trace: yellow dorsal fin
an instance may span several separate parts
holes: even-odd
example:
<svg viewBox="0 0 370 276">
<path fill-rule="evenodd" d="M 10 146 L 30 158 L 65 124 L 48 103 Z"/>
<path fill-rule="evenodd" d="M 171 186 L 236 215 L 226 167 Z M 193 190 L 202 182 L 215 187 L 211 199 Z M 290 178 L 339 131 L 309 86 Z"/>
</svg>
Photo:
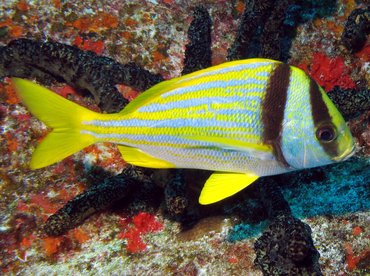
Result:
<svg viewBox="0 0 370 276">
<path fill-rule="evenodd" d="M 118 146 L 118 148 L 121 153 L 124 160 L 128 163 L 138 166 L 150 168 L 175 168 L 176 166 L 168 161 L 162 160 L 145 153 L 139 149 L 131 147 L 125 146 Z"/>
<path fill-rule="evenodd" d="M 130 102 L 120 113 L 122 115 L 128 114 L 133 112 L 142 106 L 158 97 L 164 93 L 174 88 L 174 84 L 176 84 L 179 78 L 175 78 L 173 79 L 164 81 L 157 84 L 142 93 Z"/>
<path fill-rule="evenodd" d="M 23 103 L 33 115 L 53 129 L 42 141 L 37 147 L 33 153 L 30 165 L 31 169 L 41 168 L 55 163 L 96 142 L 96 138 L 89 134 L 81 133 L 81 125 L 83 120 L 91 120 L 101 115 L 74 103 L 53 92 L 48 89 L 30 81 L 18 78 L 12 78 L 12 81 L 15 86 L 17 92 Z"/>
<path fill-rule="evenodd" d="M 188 85 L 192 78 L 203 74 L 209 72 L 217 70 L 228 67 L 233 65 L 246 64 L 256 63 L 263 62 L 270 62 L 279 63 L 281 62 L 268 59 L 258 58 L 249 59 L 233 61 L 206 68 L 198 71 L 175 78 L 161 82 L 155 85 L 142 93 L 128 104 L 120 113 L 123 115 L 132 113 L 140 107 L 153 100 L 163 94 L 171 90 L 182 87 Z"/>
<path fill-rule="evenodd" d="M 233 195 L 246 187 L 255 181 L 260 177 L 252 173 L 245 174 L 243 173 L 216 172 L 209 177 L 204 186 L 201 192 L 199 199 L 199 203 L 203 205 L 214 203 L 221 200 Z"/>
</svg>

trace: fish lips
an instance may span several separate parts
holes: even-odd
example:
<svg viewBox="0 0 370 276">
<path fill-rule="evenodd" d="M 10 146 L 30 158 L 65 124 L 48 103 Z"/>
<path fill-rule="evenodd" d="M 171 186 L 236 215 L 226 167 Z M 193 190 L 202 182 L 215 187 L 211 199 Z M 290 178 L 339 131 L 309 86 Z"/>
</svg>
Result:
<svg viewBox="0 0 370 276">
<path fill-rule="evenodd" d="M 347 160 L 351 157 L 356 153 L 356 147 L 354 144 L 353 146 L 345 151 L 339 156 L 332 158 L 334 161 L 338 162 Z"/>
</svg>

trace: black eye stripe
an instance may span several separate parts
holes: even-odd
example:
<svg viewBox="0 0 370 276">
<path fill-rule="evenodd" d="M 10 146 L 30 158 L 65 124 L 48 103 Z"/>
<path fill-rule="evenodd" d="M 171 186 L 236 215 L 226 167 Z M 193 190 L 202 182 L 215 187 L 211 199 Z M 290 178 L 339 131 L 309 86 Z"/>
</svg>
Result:
<svg viewBox="0 0 370 276">
<path fill-rule="evenodd" d="M 310 82 L 310 99 L 312 114 L 314 125 L 316 129 L 320 128 L 320 124 L 323 122 L 331 122 L 332 118 L 330 115 L 328 108 L 325 103 L 318 85 L 315 81 L 311 79 Z M 329 156 L 334 157 L 338 156 L 338 145 L 337 141 L 333 141 L 329 143 L 318 140 L 325 151 Z"/>
</svg>

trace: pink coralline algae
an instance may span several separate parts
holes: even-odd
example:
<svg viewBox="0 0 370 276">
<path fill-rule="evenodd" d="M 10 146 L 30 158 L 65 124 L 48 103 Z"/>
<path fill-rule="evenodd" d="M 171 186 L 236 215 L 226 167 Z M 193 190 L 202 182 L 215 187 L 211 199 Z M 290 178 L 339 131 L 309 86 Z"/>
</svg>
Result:
<svg viewBox="0 0 370 276">
<path fill-rule="evenodd" d="M 159 231 L 163 229 L 163 224 L 157 221 L 155 216 L 151 214 L 143 212 L 141 212 L 132 218 L 132 224 L 128 224 L 128 219 L 123 219 L 121 223 L 124 227 L 128 225 L 128 227 L 126 231 L 120 233 L 118 236 L 121 239 L 127 239 L 127 246 L 126 248 L 129 253 L 137 253 L 145 250 L 147 246 L 142 239 L 142 235 L 150 233 L 154 233 Z"/>
<path fill-rule="evenodd" d="M 331 58 L 321 53 L 315 53 L 313 56 L 312 65 L 310 66 L 304 63 L 297 66 L 306 71 L 312 78 L 324 88 L 327 92 L 331 90 L 336 86 L 345 89 L 352 89 L 356 87 L 356 85 L 349 75 L 350 71 L 350 68 L 346 66 L 342 57 Z"/>
</svg>

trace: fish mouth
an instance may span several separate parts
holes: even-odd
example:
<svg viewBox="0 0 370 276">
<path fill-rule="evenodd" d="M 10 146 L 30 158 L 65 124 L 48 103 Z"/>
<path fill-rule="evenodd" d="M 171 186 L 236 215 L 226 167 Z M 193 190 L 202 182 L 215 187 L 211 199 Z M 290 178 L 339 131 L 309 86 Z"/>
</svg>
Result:
<svg viewBox="0 0 370 276">
<path fill-rule="evenodd" d="M 339 156 L 333 158 L 333 160 L 338 162 L 347 160 L 348 159 L 353 156 L 356 152 L 356 148 L 354 144 L 353 146 L 345 151 Z"/>
</svg>

